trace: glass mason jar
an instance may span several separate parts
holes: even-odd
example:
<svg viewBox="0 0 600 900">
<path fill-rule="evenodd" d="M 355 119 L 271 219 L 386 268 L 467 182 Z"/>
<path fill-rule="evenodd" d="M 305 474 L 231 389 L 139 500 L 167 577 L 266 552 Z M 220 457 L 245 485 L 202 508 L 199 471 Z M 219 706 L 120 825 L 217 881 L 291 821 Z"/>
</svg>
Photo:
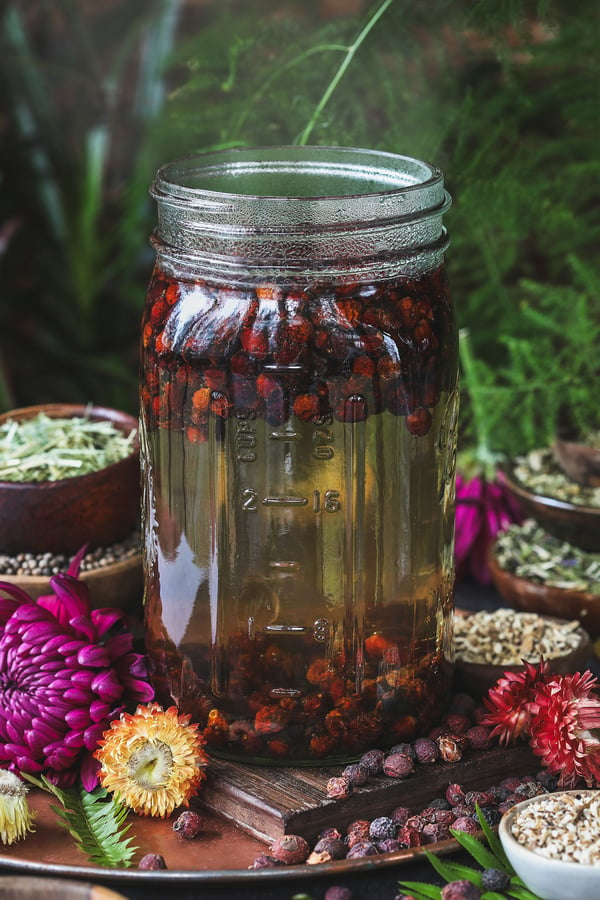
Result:
<svg viewBox="0 0 600 900">
<path fill-rule="evenodd" d="M 362 149 L 288 147 L 221 152 L 178 160 L 159 169 L 150 192 L 158 204 L 158 225 L 152 240 L 157 255 L 142 324 L 141 420 L 145 565 L 145 633 L 159 702 L 176 705 L 203 725 L 208 748 L 214 754 L 256 762 L 303 764 L 352 760 L 367 750 L 413 738 L 439 720 L 447 701 L 452 665 L 453 552 L 457 385 L 457 334 L 443 264 L 447 239 L 441 218 L 450 205 L 440 170 L 414 159 Z"/>
</svg>

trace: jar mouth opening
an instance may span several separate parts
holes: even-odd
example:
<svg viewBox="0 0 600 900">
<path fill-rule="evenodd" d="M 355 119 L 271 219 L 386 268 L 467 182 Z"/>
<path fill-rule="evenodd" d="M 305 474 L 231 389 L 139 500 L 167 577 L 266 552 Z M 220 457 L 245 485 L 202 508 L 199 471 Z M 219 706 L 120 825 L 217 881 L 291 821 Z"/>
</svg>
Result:
<svg viewBox="0 0 600 900">
<path fill-rule="evenodd" d="M 437 167 L 423 161 L 387 152 L 344 147 L 290 147 L 238 148 L 186 156 L 163 165 L 157 172 L 150 192 L 156 199 L 202 207 L 216 202 L 265 201 L 272 203 L 323 203 L 340 200 L 351 202 L 381 197 L 383 203 L 411 200 L 407 205 L 415 209 L 416 195 L 427 198 L 424 203 L 416 202 L 416 209 L 430 208 L 438 204 L 443 185 L 443 174 Z"/>
</svg>

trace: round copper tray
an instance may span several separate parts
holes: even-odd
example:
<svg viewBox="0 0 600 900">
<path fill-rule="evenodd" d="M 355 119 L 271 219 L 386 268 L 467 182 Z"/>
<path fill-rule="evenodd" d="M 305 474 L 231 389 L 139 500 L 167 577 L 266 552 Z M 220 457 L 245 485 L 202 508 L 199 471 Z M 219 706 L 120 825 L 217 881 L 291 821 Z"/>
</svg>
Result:
<svg viewBox="0 0 600 900">
<path fill-rule="evenodd" d="M 168 870 L 141 870 L 135 867 L 115 869 L 90 865 L 69 834 L 57 824 L 57 818 L 49 806 L 56 801 L 45 793 L 32 790 L 29 796 L 30 806 L 36 815 L 36 831 L 21 842 L 4 848 L 0 856 L 0 870 L 12 870 L 22 874 L 52 877 L 68 877 L 107 883 L 133 883 L 200 884 L 288 880 L 337 876 L 360 871 L 369 871 L 404 864 L 423 856 L 425 850 L 441 855 L 453 852 L 460 846 L 454 839 L 377 856 L 312 865 L 300 865 L 251 870 L 247 868 L 257 856 L 269 851 L 265 844 L 238 829 L 235 825 L 201 810 L 206 823 L 206 833 L 192 841 L 184 840 L 174 833 L 168 821 L 131 816 L 132 826 L 129 834 L 138 850 L 136 860 L 149 851 L 162 854 L 169 866 Z"/>
</svg>

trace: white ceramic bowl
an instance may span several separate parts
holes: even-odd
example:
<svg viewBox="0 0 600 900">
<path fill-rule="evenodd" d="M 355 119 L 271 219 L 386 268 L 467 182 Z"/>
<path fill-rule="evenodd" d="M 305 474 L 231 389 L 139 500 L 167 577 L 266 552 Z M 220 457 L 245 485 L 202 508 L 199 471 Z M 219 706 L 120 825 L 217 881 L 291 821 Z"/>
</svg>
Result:
<svg viewBox="0 0 600 900">
<path fill-rule="evenodd" d="M 551 858 L 529 849 L 518 842 L 514 836 L 512 829 L 515 821 L 525 808 L 547 797 L 559 798 L 569 795 L 600 795 L 599 791 L 581 790 L 560 792 L 540 797 L 534 797 L 523 801 L 504 814 L 499 824 L 499 835 L 504 851 L 516 873 L 530 890 L 544 900 L 593 900 L 600 897 L 600 864 L 595 865 Z M 561 816 L 556 816 L 556 828 L 561 829 Z M 597 829 L 600 833 L 600 819 Z"/>
</svg>

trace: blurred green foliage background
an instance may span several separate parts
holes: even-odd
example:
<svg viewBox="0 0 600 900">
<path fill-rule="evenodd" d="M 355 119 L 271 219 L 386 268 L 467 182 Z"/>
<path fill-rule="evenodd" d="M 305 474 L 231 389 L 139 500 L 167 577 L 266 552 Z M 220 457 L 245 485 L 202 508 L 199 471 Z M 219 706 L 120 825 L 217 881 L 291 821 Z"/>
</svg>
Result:
<svg viewBox="0 0 600 900">
<path fill-rule="evenodd" d="M 153 258 L 147 241 L 156 216 L 147 191 L 157 166 L 171 158 L 217 147 L 295 143 L 336 144 L 377 148 L 427 159 L 443 168 L 454 203 L 446 223 L 453 239 L 447 260 L 463 341 L 461 445 L 481 454 L 512 454 L 549 442 L 560 423 L 582 431 L 600 428 L 600 153 L 600 7 L 589 0 L 427 0 L 383 0 L 372 5 L 364 0 L 103 0 L 6 0 L 0 16 L 0 410 L 47 401 L 92 402 L 137 411 L 138 322 Z"/>
</svg>

